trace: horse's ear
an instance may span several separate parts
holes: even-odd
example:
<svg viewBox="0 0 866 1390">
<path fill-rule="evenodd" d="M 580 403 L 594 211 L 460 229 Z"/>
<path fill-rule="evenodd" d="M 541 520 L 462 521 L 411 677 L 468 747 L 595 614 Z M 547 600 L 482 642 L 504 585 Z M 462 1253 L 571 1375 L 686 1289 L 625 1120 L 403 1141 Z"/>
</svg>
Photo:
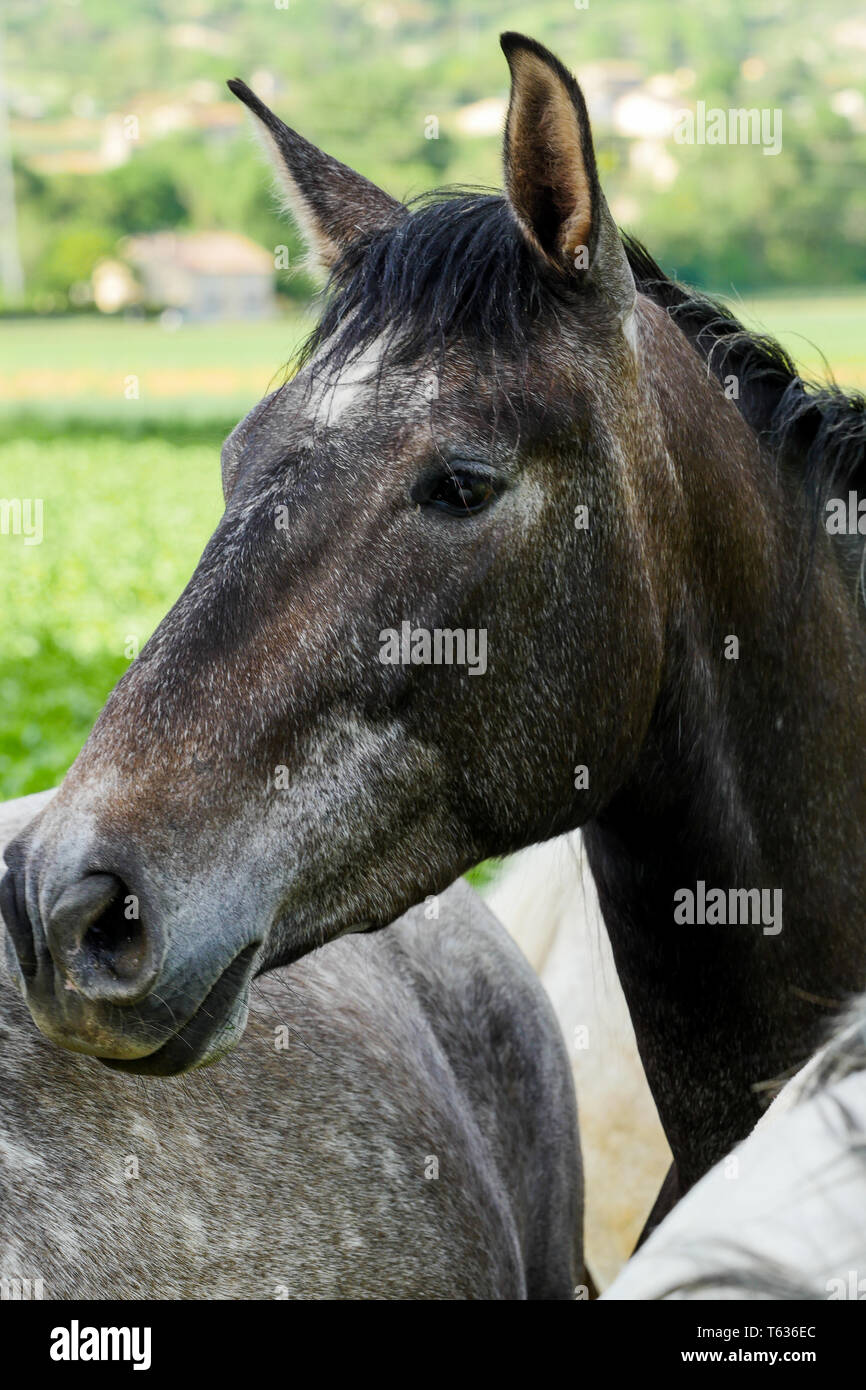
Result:
<svg viewBox="0 0 866 1390">
<path fill-rule="evenodd" d="M 284 123 L 241 80 L 233 79 L 226 84 L 254 115 L 275 169 L 278 181 L 285 194 L 287 208 L 296 221 L 315 265 L 326 271 L 330 269 L 344 248 L 360 235 L 377 231 L 393 225 L 406 213 L 406 207 L 365 178 L 319 149 Z"/>
<path fill-rule="evenodd" d="M 504 33 L 499 40 L 511 71 L 511 92 L 504 139 L 505 186 L 510 205 L 523 232 L 535 249 L 561 272 L 591 279 L 618 301 L 634 299 L 634 285 L 618 232 L 599 184 L 589 120 L 583 95 L 575 79 L 551 52 L 533 40 L 515 33 Z"/>
</svg>

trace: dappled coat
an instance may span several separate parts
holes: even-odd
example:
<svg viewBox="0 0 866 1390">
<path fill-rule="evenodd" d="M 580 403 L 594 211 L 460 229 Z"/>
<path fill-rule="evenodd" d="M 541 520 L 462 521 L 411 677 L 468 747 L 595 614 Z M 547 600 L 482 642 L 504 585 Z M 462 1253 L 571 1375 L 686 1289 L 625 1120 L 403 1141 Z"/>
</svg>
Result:
<svg viewBox="0 0 866 1390">
<path fill-rule="evenodd" d="M 416 908 L 384 932 L 344 939 L 262 978 L 253 991 L 248 1026 L 238 1049 L 210 1068 L 163 1080 L 124 1075 L 43 1039 L 0 966 L 0 1278 L 41 1283 L 45 1298 L 571 1298 L 582 1277 L 580 1262 L 581 1182 L 573 1088 L 565 1047 L 545 994 L 527 963 L 474 892 L 461 880 L 439 898 L 437 919 Z M 40 798 L 28 798 L 0 816 L 3 841 L 37 810 Z"/>
</svg>

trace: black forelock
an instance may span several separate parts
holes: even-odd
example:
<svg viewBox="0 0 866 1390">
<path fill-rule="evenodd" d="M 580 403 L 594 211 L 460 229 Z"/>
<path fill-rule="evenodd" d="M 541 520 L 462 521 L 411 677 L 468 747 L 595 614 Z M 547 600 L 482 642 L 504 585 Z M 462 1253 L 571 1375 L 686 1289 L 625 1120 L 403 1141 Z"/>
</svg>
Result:
<svg viewBox="0 0 866 1390">
<path fill-rule="evenodd" d="M 325 293 L 325 307 L 320 322 L 301 349 L 301 365 L 315 355 L 324 370 L 339 370 L 374 339 L 383 336 L 391 360 L 405 365 L 419 358 L 441 360 L 447 347 L 457 342 L 489 360 L 501 355 L 526 353 L 534 327 L 554 303 L 574 291 L 560 275 L 549 273 L 523 236 L 504 197 L 493 192 L 442 189 L 410 202 L 406 216 L 394 227 L 354 240 L 334 265 Z"/>
</svg>

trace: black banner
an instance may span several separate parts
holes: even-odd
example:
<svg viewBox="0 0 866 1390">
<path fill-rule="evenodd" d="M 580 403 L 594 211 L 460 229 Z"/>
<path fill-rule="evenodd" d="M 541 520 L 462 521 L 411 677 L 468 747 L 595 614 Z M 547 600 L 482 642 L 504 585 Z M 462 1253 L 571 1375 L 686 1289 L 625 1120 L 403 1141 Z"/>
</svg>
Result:
<svg viewBox="0 0 866 1390">
<path fill-rule="evenodd" d="M 92 1378 L 107 1370 L 136 1377 L 229 1372 L 246 1363 L 250 1367 L 285 1358 L 281 1379 L 292 1379 L 317 1351 L 332 1375 L 335 1343 L 355 1358 L 366 1358 L 362 1344 L 349 1340 L 341 1309 L 340 1333 L 335 1339 L 331 1324 L 310 1323 L 310 1314 L 280 1302 L 148 1303 L 120 1302 L 52 1303 L 0 1301 L 0 1330 L 9 1356 L 13 1343 L 26 1346 L 28 1374 L 48 1375 L 53 1383 Z M 603 1358 L 611 1374 L 667 1372 L 670 1368 L 803 1366 L 827 1375 L 855 1364 L 862 1346 L 863 1320 L 855 1310 L 830 1303 L 761 1302 L 581 1303 L 538 1325 L 527 1310 L 525 1332 L 555 1329 L 569 1338 L 563 1350 L 576 1377 Z M 497 1347 L 486 1334 L 482 1344 L 476 1322 L 471 1326 L 480 1355 L 490 1356 L 489 1371 L 495 1367 Z M 455 1371 L 455 1348 L 443 1343 L 443 1373 Z M 549 1363 L 550 1347 L 547 1341 L 537 1349 L 540 1365 Z M 377 1314 L 364 1315 L 363 1331 L 378 1329 Z M 510 1346 L 516 1324 L 508 1322 L 501 1349 Z M 428 1373 L 437 1359 L 425 1345 L 423 1364 Z M 394 1311 L 396 1328 L 405 1327 L 406 1312 Z M 289 1356 L 286 1335 L 301 1339 Z M 450 1316 L 443 1325 L 439 1311 L 436 1328 L 450 1328 Z M 404 1372 L 414 1378 L 401 1356 Z"/>
</svg>

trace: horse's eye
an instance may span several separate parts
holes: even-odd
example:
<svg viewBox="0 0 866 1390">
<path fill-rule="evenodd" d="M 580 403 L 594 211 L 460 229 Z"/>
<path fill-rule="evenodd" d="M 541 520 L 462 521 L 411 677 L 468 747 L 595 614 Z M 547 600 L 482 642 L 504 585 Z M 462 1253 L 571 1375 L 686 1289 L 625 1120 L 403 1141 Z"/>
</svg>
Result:
<svg viewBox="0 0 866 1390">
<path fill-rule="evenodd" d="M 428 504 L 451 515 L 464 516 L 479 512 L 495 497 L 496 491 L 492 479 L 485 474 L 460 467 L 453 467 L 446 473 L 432 481 L 423 500 Z"/>
</svg>

